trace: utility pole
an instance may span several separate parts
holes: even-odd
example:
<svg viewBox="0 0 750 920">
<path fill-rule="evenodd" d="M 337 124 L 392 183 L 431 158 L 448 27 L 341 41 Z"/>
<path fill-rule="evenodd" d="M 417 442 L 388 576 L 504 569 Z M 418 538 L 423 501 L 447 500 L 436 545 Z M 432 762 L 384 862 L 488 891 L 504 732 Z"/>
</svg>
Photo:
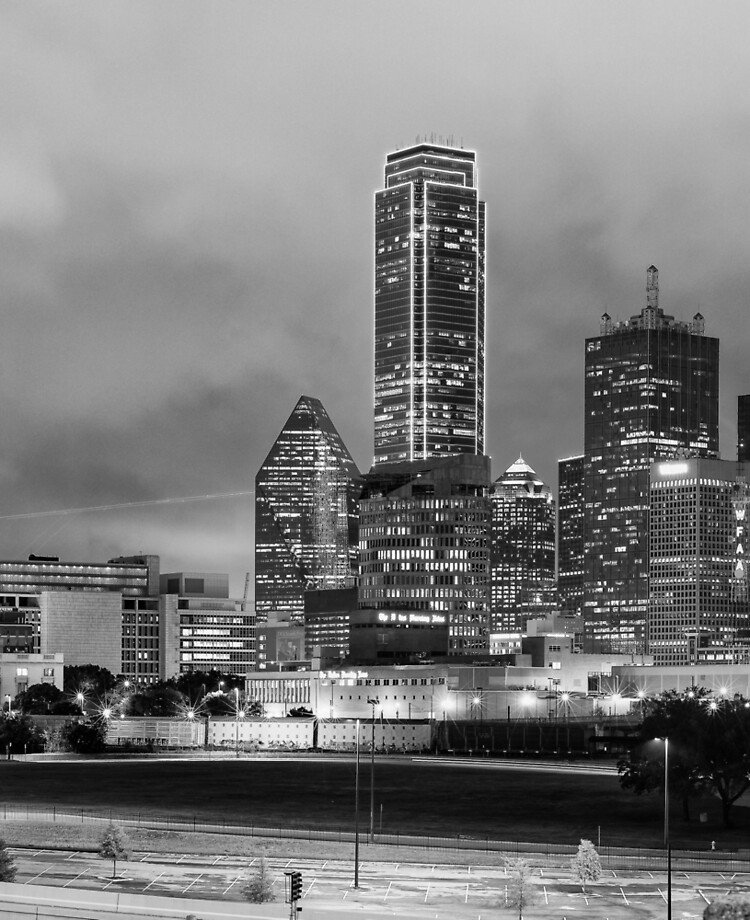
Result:
<svg viewBox="0 0 750 920">
<path fill-rule="evenodd" d="M 367 698 L 367 703 L 372 706 L 371 735 L 371 763 L 370 786 L 370 844 L 374 843 L 374 780 L 375 758 L 375 707 L 380 704 L 379 697 Z"/>
</svg>

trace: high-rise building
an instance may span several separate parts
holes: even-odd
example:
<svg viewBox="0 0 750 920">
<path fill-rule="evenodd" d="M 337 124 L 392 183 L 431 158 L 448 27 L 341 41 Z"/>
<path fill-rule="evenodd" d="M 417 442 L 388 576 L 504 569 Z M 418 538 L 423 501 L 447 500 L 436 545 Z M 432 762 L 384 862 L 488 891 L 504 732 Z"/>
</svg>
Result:
<svg viewBox="0 0 750 920">
<path fill-rule="evenodd" d="M 738 455 L 738 461 L 747 463 L 750 462 L 750 395 L 739 395 L 738 400 L 737 429 Z"/>
<path fill-rule="evenodd" d="M 670 459 L 681 451 L 700 457 L 715 457 L 718 451 L 719 342 L 705 335 L 703 316 L 697 313 L 691 322 L 681 322 L 666 314 L 659 305 L 658 271 L 653 265 L 647 271 L 646 304 L 639 314 L 616 324 L 606 312 L 601 319 L 600 335 L 586 340 L 585 369 L 584 487 L 585 507 L 584 530 L 585 580 L 584 609 L 584 638 L 602 643 L 611 651 L 636 652 L 644 651 L 649 590 L 648 533 L 649 466 L 655 460 Z"/>
<path fill-rule="evenodd" d="M 422 143 L 386 156 L 384 188 L 375 194 L 375 340 L 374 435 L 376 463 L 409 461 L 461 453 L 478 454 L 484 453 L 485 343 L 485 205 L 478 197 L 475 152 L 431 143 Z"/>
<path fill-rule="evenodd" d="M 559 603 L 562 611 L 570 615 L 581 615 L 583 607 L 584 581 L 584 539 L 583 532 L 584 510 L 584 490 L 583 479 L 584 459 L 583 454 L 559 460 L 558 465 L 557 583 Z"/>
<path fill-rule="evenodd" d="M 656 665 L 692 665 L 702 661 L 748 662 L 750 658 L 750 614 L 747 591 L 746 552 L 747 511 L 750 498 L 747 483 L 750 466 L 716 459 L 681 459 L 652 464 L 650 478 L 650 594 L 648 624 L 648 645 Z"/>
<path fill-rule="evenodd" d="M 555 579 L 555 503 L 550 489 L 521 456 L 495 481 L 490 495 L 492 508 L 490 562 L 491 594 L 491 632 L 515 631 L 523 628 L 525 617 L 537 615 L 536 595 Z"/>
<path fill-rule="evenodd" d="M 489 457 L 467 454 L 418 462 L 376 465 L 367 476 L 360 505 L 360 577 L 359 600 L 361 607 L 418 611 L 432 614 L 436 623 L 448 615 L 448 654 L 477 656 L 488 653 L 489 601 L 489 538 L 491 510 L 489 496 Z"/>
<path fill-rule="evenodd" d="M 255 599 L 257 622 L 262 623 L 271 611 L 289 614 L 292 622 L 302 623 L 304 619 L 304 591 L 352 587 L 356 573 L 357 535 L 356 500 L 359 489 L 359 471 L 321 402 L 308 396 L 301 396 L 256 476 L 255 557 Z"/>
</svg>

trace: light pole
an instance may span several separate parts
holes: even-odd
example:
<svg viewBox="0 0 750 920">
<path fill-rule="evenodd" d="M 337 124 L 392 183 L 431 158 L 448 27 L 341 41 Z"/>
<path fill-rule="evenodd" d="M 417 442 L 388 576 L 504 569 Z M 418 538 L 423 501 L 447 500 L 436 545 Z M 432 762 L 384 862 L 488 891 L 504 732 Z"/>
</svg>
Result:
<svg viewBox="0 0 750 920">
<path fill-rule="evenodd" d="M 239 696 L 239 688 L 235 687 L 234 689 L 235 695 L 235 743 L 236 757 L 239 758 L 239 721 L 240 717 Z"/>
<path fill-rule="evenodd" d="M 671 848 L 669 832 L 669 739 L 665 736 L 663 739 L 665 752 L 664 765 L 664 845 L 667 851 L 667 920 L 671 920 Z"/>
<path fill-rule="evenodd" d="M 375 756 L 375 706 L 380 704 L 379 697 L 367 698 L 367 703 L 372 706 L 371 735 L 371 762 L 370 785 L 370 843 L 374 843 L 374 778 Z"/>
<path fill-rule="evenodd" d="M 359 766 L 360 762 L 359 739 L 359 732 L 360 720 L 356 719 L 356 732 L 355 747 L 356 755 L 355 766 L 355 843 L 354 866 L 354 888 L 359 888 Z"/>
</svg>

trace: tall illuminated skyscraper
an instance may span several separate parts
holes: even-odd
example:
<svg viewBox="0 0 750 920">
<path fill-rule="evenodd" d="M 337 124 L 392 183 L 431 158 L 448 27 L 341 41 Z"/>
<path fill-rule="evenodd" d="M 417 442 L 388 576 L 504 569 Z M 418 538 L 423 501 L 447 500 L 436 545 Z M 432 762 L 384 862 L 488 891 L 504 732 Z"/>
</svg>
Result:
<svg viewBox="0 0 750 920">
<path fill-rule="evenodd" d="M 649 589 L 649 466 L 652 461 L 673 458 L 679 450 L 695 457 L 717 457 L 718 449 L 719 340 L 705 336 L 703 315 L 697 313 L 690 322 L 676 321 L 659 307 L 658 271 L 654 265 L 647 270 L 646 304 L 639 314 L 616 324 L 606 312 L 602 317 L 600 335 L 586 340 L 585 369 L 584 486 L 584 639 L 600 641 L 608 650 L 635 653 L 645 650 Z"/>
<path fill-rule="evenodd" d="M 569 614 L 582 615 L 584 584 L 584 492 L 583 477 L 584 459 L 583 454 L 558 460 L 558 471 L 557 580 L 559 602 L 562 611 Z"/>
<path fill-rule="evenodd" d="M 292 622 L 304 622 L 304 591 L 352 587 L 356 573 L 357 541 L 356 500 L 359 488 L 359 471 L 321 402 L 302 395 L 256 476 L 255 557 L 255 598 L 257 621 L 264 622 L 272 611 L 290 615 Z"/>
<path fill-rule="evenodd" d="M 429 143 L 420 143 L 386 157 L 384 188 L 375 194 L 375 338 L 374 429 L 375 463 L 411 461 L 462 453 L 484 453 L 485 340 L 485 205 L 478 197 L 475 152 Z"/>
<path fill-rule="evenodd" d="M 520 456 L 493 485 L 490 497 L 492 509 L 490 561 L 491 575 L 491 632 L 517 631 L 524 628 L 524 617 L 532 615 L 537 606 L 536 594 L 550 588 L 555 578 L 555 503 L 550 489 Z"/>
</svg>

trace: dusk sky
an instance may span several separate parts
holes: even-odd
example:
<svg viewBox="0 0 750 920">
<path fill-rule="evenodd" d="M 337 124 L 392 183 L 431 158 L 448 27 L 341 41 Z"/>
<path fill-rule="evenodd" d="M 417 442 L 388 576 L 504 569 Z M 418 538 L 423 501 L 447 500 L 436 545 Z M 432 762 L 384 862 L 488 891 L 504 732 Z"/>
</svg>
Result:
<svg viewBox="0 0 750 920">
<path fill-rule="evenodd" d="M 742 2 L 645 2 L 349 0 L 200 0 L 39 2 L 0 2 L 0 273 L 2 288 L 0 559 L 23 559 L 31 552 L 90 562 L 142 551 L 162 555 L 162 570 L 228 571 L 237 596 L 253 558 L 253 495 L 49 517 L 31 513 L 253 490 L 255 474 L 301 393 L 320 398 L 361 469 L 372 460 L 373 194 L 382 184 L 385 155 L 424 136 L 449 137 L 477 152 L 480 196 L 487 202 L 487 448 L 496 478 L 521 454 L 555 488 L 558 458 L 582 451 L 584 338 L 598 333 L 603 311 L 624 320 L 643 307 L 647 266 L 659 266 L 662 308 L 684 320 L 701 310 L 708 334 L 721 339 L 721 447 L 724 458 L 735 457 L 736 396 L 750 391 L 750 3 Z"/>
</svg>

